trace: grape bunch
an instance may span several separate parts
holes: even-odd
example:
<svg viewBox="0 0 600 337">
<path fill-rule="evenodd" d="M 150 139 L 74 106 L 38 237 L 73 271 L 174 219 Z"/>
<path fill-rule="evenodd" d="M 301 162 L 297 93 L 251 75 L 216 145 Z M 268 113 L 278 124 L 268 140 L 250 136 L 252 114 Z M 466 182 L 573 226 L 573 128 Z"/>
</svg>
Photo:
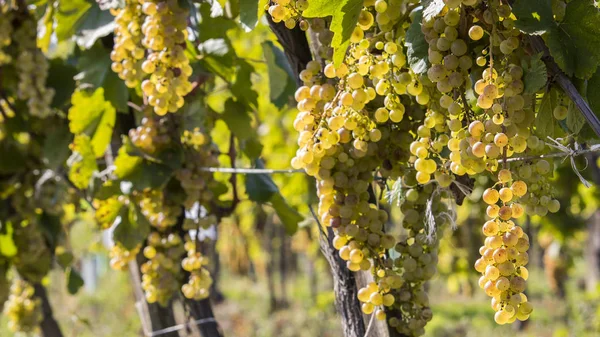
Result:
<svg viewBox="0 0 600 337">
<path fill-rule="evenodd" d="M 181 291 L 186 298 L 197 300 L 201 300 L 207 298 L 210 292 L 210 286 L 212 285 L 213 281 L 209 271 L 205 266 L 209 263 L 208 259 L 199 252 L 198 242 L 194 240 L 190 236 L 186 236 L 184 247 L 188 255 L 182 260 L 182 269 L 190 273 L 187 283 L 182 286 Z"/>
<path fill-rule="evenodd" d="M 141 85 L 142 90 L 157 115 L 164 115 L 169 112 L 175 112 L 184 105 L 184 96 L 188 94 L 192 88 L 189 78 L 192 73 L 192 68 L 184 52 L 186 47 L 188 11 L 180 7 L 177 0 L 139 0 L 142 12 L 146 16 L 141 28 L 143 34 L 142 45 L 148 49 L 148 55 L 142 65 L 142 71 L 150 76 Z"/>
<path fill-rule="evenodd" d="M 37 23 L 32 15 L 28 15 L 15 30 L 11 41 L 16 41 L 18 46 L 16 58 L 14 60 L 19 79 L 17 94 L 18 98 L 27 102 L 28 112 L 33 116 L 41 118 L 47 118 L 52 112 L 50 105 L 54 96 L 54 89 L 46 87 L 46 83 L 49 65 L 47 60 L 41 50 L 37 48 L 36 42 L 37 32 Z"/>
<path fill-rule="evenodd" d="M 12 332 L 28 334 L 39 332 L 39 325 L 43 319 L 43 315 L 41 305 L 41 300 L 34 295 L 35 290 L 32 285 L 24 280 L 16 279 L 10 287 L 10 294 L 8 300 L 5 304 L 4 313 L 8 319 L 8 327 Z"/>
<path fill-rule="evenodd" d="M 141 124 L 134 129 L 129 130 L 129 137 L 133 144 L 147 154 L 154 155 L 167 147 L 170 143 L 168 121 L 166 118 L 156 118 L 150 115 L 148 115 L 141 119 Z"/>
<path fill-rule="evenodd" d="M 176 224 L 177 220 L 181 213 L 181 207 L 176 204 L 170 203 L 164 191 L 156 190 L 150 190 L 137 195 L 135 191 L 134 198 L 138 199 L 138 203 L 142 213 L 152 226 L 158 230 L 163 231 L 168 229 Z"/>
<path fill-rule="evenodd" d="M 142 273 L 142 287 L 145 293 L 146 300 L 150 303 L 158 303 L 163 306 L 166 306 L 172 297 L 178 290 L 180 286 L 181 265 L 180 262 L 185 251 L 183 245 L 181 237 L 177 234 L 173 233 L 169 234 L 160 232 L 151 232 L 148 237 L 147 241 L 147 245 L 143 250 L 143 254 L 147 261 L 141 265 L 140 269 Z"/>
<path fill-rule="evenodd" d="M 301 30 L 307 30 L 309 25 L 307 21 L 301 18 L 302 12 L 308 8 L 308 0 L 274 0 L 271 5 L 267 5 L 267 10 L 274 22 L 283 22 L 288 29 L 293 29 L 299 23 Z"/>
<path fill-rule="evenodd" d="M 125 83 L 130 89 L 138 86 L 146 75 L 142 70 L 142 64 L 146 55 L 144 47 L 142 44 L 142 25 L 144 21 L 144 16 L 142 12 L 142 5 L 136 0 L 126 0 L 124 8 L 111 9 L 111 13 L 115 16 L 114 45 L 110 56 L 112 61 L 111 68 Z"/>
<path fill-rule="evenodd" d="M 115 243 L 111 248 L 109 252 L 110 263 L 111 269 L 122 271 L 127 270 L 129 262 L 134 261 L 137 255 L 141 248 L 140 244 L 134 248 L 130 250 L 126 248 L 120 243 Z"/>
<path fill-rule="evenodd" d="M 532 311 L 532 307 L 523 293 L 525 289 L 529 271 L 525 267 L 529 260 L 527 252 L 530 245 L 528 236 L 521 227 L 515 224 L 512 219 L 518 218 L 524 214 L 524 208 L 515 200 L 527 194 L 527 184 L 521 180 L 513 181 L 510 170 L 499 170 L 497 186 L 484 190 L 483 199 L 488 206 L 486 212 L 491 219 L 486 222 L 483 227 L 483 233 L 486 237 L 485 245 L 480 248 L 481 258 L 476 261 L 475 269 L 483 274 L 478 283 L 492 299 L 492 308 L 496 311 L 495 320 L 498 324 L 513 323 L 516 319 L 526 320 Z"/>
<path fill-rule="evenodd" d="M 13 264 L 21 276 L 33 282 L 40 282 L 46 275 L 52 267 L 52 256 L 42 230 L 36 222 L 31 222 L 26 226 L 15 226 L 13 234 L 14 242 L 17 248 L 17 253 L 13 260 Z"/>
<path fill-rule="evenodd" d="M 219 163 L 217 154 L 218 150 L 215 145 L 211 143 L 209 135 L 207 134 L 194 131 L 192 133 L 184 131 L 182 135 L 182 143 L 185 149 L 184 153 L 185 159 L 183 167 L 175 172 L 175 176 L 179 181 L 186 194 L 186 198 L 184 205 L 186 209 L 191 209 L 196 202 L 208 210 L 213 200 L 213 193 L 211 189 L 217 183 L 214 178 L 213 173 L 203 170 L 203 168 L 218 167 Z"/>
</svg>

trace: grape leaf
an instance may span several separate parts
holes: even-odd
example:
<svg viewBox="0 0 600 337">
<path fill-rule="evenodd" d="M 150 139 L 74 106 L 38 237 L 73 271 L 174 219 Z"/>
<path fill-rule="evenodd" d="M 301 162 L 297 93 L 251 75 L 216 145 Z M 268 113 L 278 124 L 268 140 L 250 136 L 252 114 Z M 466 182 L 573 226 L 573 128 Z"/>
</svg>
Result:
<svg viewBox="0 0 600 337">
<path fill-rule="evenodd" d="M 304 17 L 312 18 L 319 17 L 321 18 L 330 16 L 332 17 L 331 24 L 329 28 L 334 34 L 331 45 L 334 50 L 333 60 L 336 68 L 342 63 L 349 45 L 352 33 L 356 26 L 360 12 L 363 7 L 363 0 L 311 0 L 308 7 L 303 13 Z"/>
<path fill-rule="evenodd" d="M 4 234 L 0 234 L 0 256 L 11 257 L 15 256 L 17 253 L 17 247 L 13 239 L 13 231 L 12 223 L 8 221 L 4 221 L 2 228 L 6 233 Z"/>
<path fill-rule="evenodd" d="M 110 103 L 104 100 L 104 89 L 98 88 L 91 94 L 85 91 L 78 91 L 74 93 L 71 99 L 72 107 L 68 110 L 69 126 L 71 133 L 76 134 L 84 134 L 89 135 L 92 148 L 96 158 L 103 156 L 106 149 L 110 142 L 116 117 L 116 111 Z"/>
<path fill-rule="evenodd" d="M 566 124 L 570 132 L 577 134 L 580 132 L 584 125 L 586 125 L 586 120 L 583 115 L 573 102 L 569 100 L 568 108 L 568 112 L 566 120 Z"/>
<path fill-rule="evenodd" d="M 99 41 L 91 48 L 84 51 L 78 59 L 77 68 L 80 72 L 74 78 L 82 84 L 88 84 L 95 88 L 104 88 L 105 98 L 119 111 L 124 112 L 128 111 L 127 103 L 129 95 L 128 89 L 122 80 L 111 69 L 110 49 L 105 48 Z"/>
<path fill-rule="evenodd" d="M 407 54 L 408 64 L 415 73 L 422 74 L 426 72 L 428 68 L 428 44 L 421 29 L 421 23 L 423 15 L 422 10 L 419 10 L 415 13 L 413 21 L 406 32 L 405 43 L 407 50 Z"/>
<path fill-rule="evenodd" d="M 114 17 L 110 13 L 108 10 L 103 10 L 97 5 L 90 8 L 81 24 L 78 28 L 78 32 L 76 38 L 76 42 L 81 48 L 88 49 L 92 47 L 98 39 L 108 35 L 114 31 L 115 25 Z"/>
<path fill-rule="evenodd" d="M 40 49 L 45 53 L 47 53 L 50 45 L 53 32 L 55 6 L 51 5 L 47 5 L 45 13 L 38 23 L 38 31 L 37 44 Z"/>
<path fill-rule="evenodd" d="M 240 0 L 240 22 L 242 26 L 246 32 L 253 30 L 264 13 L 264 7 L 268 2 L 268 0 Z"/>
<path fill-rule="evenodd" d="M 536 134 L 541 138 L 545 140 L 547 136 L 553 138 L 555 135 L 556 124 L 557 126 L 556 120 L 553 115 L 553 110 L 556 105 L 557 96 L 556 91 L 552 89 L 544 95 L 540 104 L 536 118 L 534 122 L 534 125 L 536 129 Z"/>
<path fill-rule="evenodd" d="M 258 106 L 258 95 L 256 91 L 252 89 L 251 74 L 255 71 L 254 67 L 244 60 L 238 58 L 237 62 L 237 70 L 234 82 L 231 86 L 230 90 L 236 99 L 247 107 L 248 110 L 252 110 L 254 108 Z"/>
<path fill-rule="evenodd" d="M 588 80 L 586 92 L 587 92 L 587 99 L 591 109 L 596 115 L 600 117 L 600 93 L 600 77 L 600 68 L 598 68 L 593 76 Z"/>
<path fill-rule="evenodd" d="M 541 60 L 543 53 L 541 53 L 531 56 L 529 64 L 524 58 L 522 61 L 522 66 L 524 73 L 523 80 L 524 78 L 524 85 L 525 87 L 524 92 L 530 94 L 535 93 L 541 89 L 545 86 L 548 80 L 547 69 L 544 62 Z"/>
<path fill-rule="evenodd" d="M 515 22 L 515 26 L 525 33 L 536 35 L 541 35 L 555 28 L 556 24 L 554 20 L 551 4 L 551 0 L 515 0 L 512 10 L 517 19 Z"/>
<path fill-rule="evenodd" d="M 256 132 L 251 126 L 252 120 L 245 107 L 241 102 L 237 102 L 230 98 L 225 103 L 224 111 L 221 115 L 221 119 L 225 122 L 233 134 L 239 139 L 243 140 L 256 137 Z"/>
<path fill-rule="evenodd" d="M 42 153 L 42 159 L 45 165 L 50 169 L 55 170 L 63 165 L 69 156 L 69 145 L 73 140 L 73 135 L 70 133 L 66 124 L 62 123 L 57 125 L 53 132 L 49 133 L 44 142 Z"/>
<path fill-rule="evenodd" d="M 94 173 L 98 171 L 98 169 L 90 138 L 87 134 L 80 134 L 75 137 L 73 142 L 70 147 L 74 154 L 74 158 L 70 164 L 69 177 L 70 181 L 79 189 L 86 189 L 89 185 Z"/>
<path fill-rule="evenodd" d="M 283 52 L 270 41 L 263 42 L 263 52 L 268 68 L 270 95 L 270 99 L 273 104 L 279 108 L 283 107 L 289 103 L 289 98 L 292 97 L 296 86 L 293 73 Z"/>
<path fill-rule="evenodd" d="M 83 22 L 87 13 L 93 5 L 97 5 L 92 2 L 84 0 L 59 0 L 56 13 L 55 14 L 55 31 L 58 42 L 60 42 L 71 38 L 77 31 L 79 27 Z"/>
<path fill-rule="evenodd" d="M 442 11 L 445 6 L 444 1 L 442 0 L 424 0 L 422 1 L 423 7 L 422 14 L 424 19 L 429 20 L 437 16 Z M 421 22 L 421 20 L 418 21 Z"/>
<path fill-rule="evenodd" d="M 0 158 L 2 158 L 0 161 L 0 174 L 11 174 L 22 171 L 26 166 L 26 160 L 25 155 L 21 149 L 12 141 L 2 141 L 0 144 Z M 5 160 L 4 158 L 10 158 L 10 160 Z"/>
<path fill-rule="evenodd" d="M 114 173 L 118 178 L 122 179 L 130 174 L 135 170 L 137 166 L 141 164 L 143 160 L 141 157 L 129 155 L 125 146 L 121 146 L 118 151 L 117 157 L 115 159 L 114 163 L 115 169 Z"/>
<path fill-rule="evenodd" d="M 294 208 L 288 204 L 280 193 L 277 193 L 272 196 L 270 200 L 273 207 L 276 213 L 283 224 L 286 231 L 289 235 L 293 235 L 297 231 L 299 223 L 304 220 L 304 217 Z"/>
<path fill-rule="evenodd" d="M 113 240 L 129 250 L 133 249 L 145 240 L 150 231 L 150 225 L 138 208 L 132 205 L 131 203 L 129 207 L 123 207 L 119 215 L 120 221 L 113 232 Z"/>
<path fill-rule="evenodd" d="M 600 17 L 600 12 L 591 1 L 583 0 L 574 0 L 567 4 L 565 17 L 562 22 L 547 35 L 547 43 L 551 54 L 558 65 L 566 74 L 570 76 L 574 75 L 579 78 L 586 79 L 592 76 L 596 70 L 600 61 Z"/>
<path fill-rule="evenodd" d="M 69 294 L 73 295 L 77 293 L 82 286 L 83 288 L 84 282 L 84 281 L 80 274 L 74 269 L 70 267 L 66 269 L 65 274 L 67 281 L 67 287 Z"/>
<path fill-rule="evenodd" d="M 270 175 L 266 174 L 250 174 L 245 177 L 245 182 L 246 192 L 250 200 L 260 203 L 265 203 L 270 202 L 278 216 L 284 225 L 287 233 L 291 235 L 298 229 L 298 223 L 304 219 L 296 210 L 288 204 L 281 194 L 277 186 L 272 179 Z M 262 160 L 258 159 L 255 162 L 257 168 L 264 168 Z"/>
<path fill-rule="evenodd" d="M 255 201 L 261 203 L 265 203 L 271 200 L 274 194 L 279 194 L 279 190 L 278 188 L 272 179 L 268 174 L 250 174 L 245 177 L 245 182 L 246 192 L 248 195 L 250 200 Z M 262 164 L 262 160 L 258 159 L 255 162 L 257 168 L 264 168 L 264 165 Z"/>
<path fill-rule="evenodd" d="M 55 94 L 53 98 L 51 106 L 55 108 L 61 108 L 68 104 L 71 96 L 75 90 L 77 84 L 72 80 L 77 73 L 77 69 L 73 66 L 61 59 L 57 58 L 49 61 L 49 65 L 48 76 L 46 85 L 55 90 Z"/>
</svg>

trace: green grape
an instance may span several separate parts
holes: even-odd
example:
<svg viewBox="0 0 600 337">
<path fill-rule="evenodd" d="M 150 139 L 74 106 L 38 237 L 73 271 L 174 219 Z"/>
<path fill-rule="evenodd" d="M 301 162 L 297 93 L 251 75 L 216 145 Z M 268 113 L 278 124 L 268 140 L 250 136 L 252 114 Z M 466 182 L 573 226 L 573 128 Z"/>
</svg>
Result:
<svg viewBox="0 0 600 337">
<path fill-rule="evenodd" d="M 10 294 L 8 300 L 5 304 L 4 309 L 4 313 L 8 319 L 8 327 L 12 332 L 19 333 L 30 334 L 39 332 L 39 326 L 43 318 L 41 303 L 41 299 L 35 296 L 35 291 L 32 285 L 25 280 L 14 280 L 10 288 Z"/>
</svg>

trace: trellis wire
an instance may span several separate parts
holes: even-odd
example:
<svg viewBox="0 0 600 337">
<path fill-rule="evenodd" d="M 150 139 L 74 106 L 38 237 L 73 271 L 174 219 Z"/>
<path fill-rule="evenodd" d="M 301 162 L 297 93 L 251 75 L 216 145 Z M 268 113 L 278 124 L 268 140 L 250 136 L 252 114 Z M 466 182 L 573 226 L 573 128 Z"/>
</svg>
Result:
<svg viewBox="0 0 600 337">
<path fill-rule="evenodd" d="M 166 328 L 150 332 L 144 331 L 145 337 L 155 337 L 167 334 L 173 332 L 181 330 L 189 326 L 199 325 L 216 322 L 216 318 L 210 317 L 208 318 L 204 318 L 200 319 L 190 322 L 181 324 Z"/>
<path fill-rule="evenodd" d="M 240 174 L 288 174 L 305 173 L 305 170 L 301 169 L 271 169 L 249 168 L 214 167 L 204 167 L 199 169 L 206 172 Z M 573 158 L 579 156 L 589 153 L 595 153 L 600 152 L 600 143 L 587 149 L 581 149 L 573 150 L 565 147 L 569 151 L 564 151 L 534 156 L 529 156 L 506 159 L 506 162 L 528 161 L 536 159 L 540 159 L 562 157 L 569 157 Z"/>
</svg>

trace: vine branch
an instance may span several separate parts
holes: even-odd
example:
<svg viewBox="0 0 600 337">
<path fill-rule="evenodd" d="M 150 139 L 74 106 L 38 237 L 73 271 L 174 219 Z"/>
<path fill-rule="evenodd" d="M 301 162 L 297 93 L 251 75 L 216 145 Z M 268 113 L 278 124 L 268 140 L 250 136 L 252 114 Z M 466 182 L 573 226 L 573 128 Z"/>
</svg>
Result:
<svg viewBox="0 0 600 337">
<path fill-rule="evenodd" d="M 568 76 L 561 70 L 552 57 L 546 45 L 540 36 L 529 36 L 528 38 L 531 48 L 537 53 L 543 53 L 542 59 L 546 65 L 549 75 L 554 77 L 556 82 L 563 90 L 568 97 L 573 101 L 597 136 L 600 137 L 600 121 L 574 85 Z"/>
</svg>

